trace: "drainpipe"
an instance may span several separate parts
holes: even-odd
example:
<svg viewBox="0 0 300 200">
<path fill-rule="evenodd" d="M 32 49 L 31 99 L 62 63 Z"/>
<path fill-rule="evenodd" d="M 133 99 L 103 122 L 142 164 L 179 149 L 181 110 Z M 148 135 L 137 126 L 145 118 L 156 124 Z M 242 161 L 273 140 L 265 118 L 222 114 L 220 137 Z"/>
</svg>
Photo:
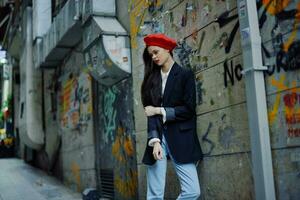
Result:
<svg viewBox="0 0 300 200">
<path fill-rule="evenodd" d="M 238 0 L 237 2 L 239 14 L 240 29 L 243 55 L 243 63 L 244 67 L 243 74 L 245 78 L 247 105 L 251 143 L 252 165 L 252 171 L 254 179 L 255 193 L 256 199 L 272 200 L 276 199 L 275 194 L 273 172 L 269 128 L 268 121 L 264 75 L 263 71 L 268 69 L 262 63 L 261 44 L 261 40 L 258 23 L 258 17 L 256 5 L 256 1 L 250 0 Z"/>
</svg>

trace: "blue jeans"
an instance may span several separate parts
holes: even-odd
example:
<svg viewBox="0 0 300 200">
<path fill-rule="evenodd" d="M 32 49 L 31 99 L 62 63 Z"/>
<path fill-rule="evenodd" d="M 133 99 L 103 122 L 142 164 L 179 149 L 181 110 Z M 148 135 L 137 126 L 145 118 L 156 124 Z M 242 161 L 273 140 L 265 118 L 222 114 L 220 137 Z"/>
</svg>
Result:
<svg viewBox="0 0 300 200">
<path fill-rule="evenodd" d="M 200 187 L 195 163 L 181 164 L 177 163 L 172 157 L 169 152 L 167 144 L 164 135 L 162 139 L 163 159 L 161 160 L 157 160 L 155 164 L 147 166 L 147 200 L 163 200 L 164 196 L 165 183 L 167 164 L 167 157 L 168 153 L 171 159 L 177 175 L 179 179 L 181 187 L 181 192 L 177 199 L 180 200 L 195 200 L 199 198 L 200 194 Z"/>
</svg>

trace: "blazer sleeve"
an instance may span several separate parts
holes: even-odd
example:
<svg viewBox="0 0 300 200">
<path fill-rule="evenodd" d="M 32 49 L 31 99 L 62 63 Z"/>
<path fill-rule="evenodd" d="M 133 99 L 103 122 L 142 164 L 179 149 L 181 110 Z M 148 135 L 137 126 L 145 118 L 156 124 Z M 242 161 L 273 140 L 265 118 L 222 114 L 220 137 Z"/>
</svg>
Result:
<svg viewBox="0 0 300 200">
<path fill-rule="evenodd" d="M 196 97 L 195 78 L 194 74 L 191 70 L 187 70 L 185 75 L 185 79 L 184 92 L 183 100 L 184 104 L 179 106 L 171 107 L 165 107 L 166 115 L 166 122 L 171 121 L 182 121 L 190 119 L 196 114 Z"/>
<path fill-rule="evenodd" d="M 151 116 L 147 117 L 147 129 L 148 137 L 146 138 L 150 139 L 155 138 L 160 138 L 159 135 L 160 128 L 159 127 L 159 116 L 155 115 L 153 116 Z"/>
</svg>

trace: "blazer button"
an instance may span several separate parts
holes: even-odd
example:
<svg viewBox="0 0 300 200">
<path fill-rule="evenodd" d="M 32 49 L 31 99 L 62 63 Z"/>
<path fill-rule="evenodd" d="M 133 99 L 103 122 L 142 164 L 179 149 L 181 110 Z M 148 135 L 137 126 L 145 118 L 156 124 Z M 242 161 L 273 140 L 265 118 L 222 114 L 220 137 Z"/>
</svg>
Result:
<svg viewBox="0 0 300 200">
<path fill-rule="evenodd" d="M 167 126 L 165 125 L 162 127 L 166 130 L 167 130 Z"/>
</svg>

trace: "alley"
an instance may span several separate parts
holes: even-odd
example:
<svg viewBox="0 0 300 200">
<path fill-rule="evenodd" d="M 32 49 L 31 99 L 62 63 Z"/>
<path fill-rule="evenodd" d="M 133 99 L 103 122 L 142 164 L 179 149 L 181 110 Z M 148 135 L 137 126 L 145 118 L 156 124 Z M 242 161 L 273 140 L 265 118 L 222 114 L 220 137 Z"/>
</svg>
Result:
<svg viewBox="0 0 300 200">
<path fill-rule="evenodd" d="M 173 166 L 181 165 L 193 167 L 187 173 L 193 172 L 191 182 L 200 184 L 200 200 L 300 200 L 300 0 L 0 0 L 0 200 L 64 200 L 75 199 L 145 200 L 150 195 L 152 180 L 151 171 L 159 178 L 164 199 L 175 200 L 181 193 L 184 180 Z M 155 153 L 165 145 L 172 160 L 157 162 Z M 159 174 L 148 164 L 163 163 L 163 170 L 158 170 Z M 193 187 L 193 196 L 199 196 L 199 187 Z M 196 171 L 193 165 L 197 160 Z"/>
<path fill-rule="evenodd" d="M 0 200 L 77 200 L 81 199 L 81 195 L 68 189 L 63 185 L 56 179 L 47 175 L 46 173 L 27 164 L 23 160 L 11 158 L 12 159 L 0 159 L 0 164 L 1 168 L 0 173 Z"/>
</svg>

